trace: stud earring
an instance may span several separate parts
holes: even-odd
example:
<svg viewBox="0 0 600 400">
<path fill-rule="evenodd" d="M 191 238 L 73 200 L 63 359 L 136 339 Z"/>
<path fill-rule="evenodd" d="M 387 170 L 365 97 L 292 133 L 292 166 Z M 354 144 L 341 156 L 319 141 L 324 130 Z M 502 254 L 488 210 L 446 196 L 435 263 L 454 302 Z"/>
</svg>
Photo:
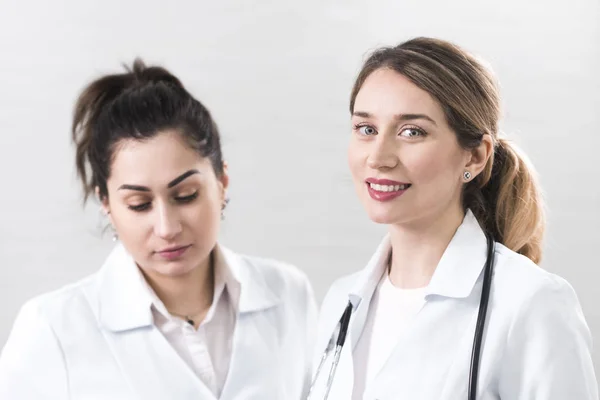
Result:
<svg viewBox="0 0 600 400">
<path fill-rule="evenodd" d="M 469 181 L 470 180 L 472 176 L 470 172 L 469 171 L 465 171 L 463 175 L 465 181 Z"/>
</svg>

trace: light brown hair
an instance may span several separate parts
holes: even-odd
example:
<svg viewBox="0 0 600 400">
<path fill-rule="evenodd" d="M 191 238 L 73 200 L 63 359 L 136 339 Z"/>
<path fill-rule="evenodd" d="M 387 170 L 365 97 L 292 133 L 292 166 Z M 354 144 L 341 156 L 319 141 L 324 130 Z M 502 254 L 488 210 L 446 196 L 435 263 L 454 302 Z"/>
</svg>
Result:
<svg viewBox="0 0 600 400">
<path fill-rule="evenodd" d="M 536 263 L 540 262 L 542 255 L 542 242 L 545 229 L 545 213 L 541 193 L 534 170 L 518 150 L 505 139 L 499 137 L 500 101 L 498 86 L 493 76 L 475 57 L 456 45 L 439 39 L 419 37 L 407 41 L 396 46 L 379 48 L 370 54 L 358 75 L 351 94 L 350 113 L 354 111 L 355 99 L 367 77 L 377 69 L 388 68 L 406 77 L 417 86 L 427 92 L 440 103 L 449 125 L 456 134 L 459 144 L 466 149 L 477 148 L 486 134 L 491 136 L 494 144 L 494 151 L 483 171 L 474 179 L 463 186 L 463 207 L 471 210 L 488 235 L 512 250 L 528 257 Z"/>
</svg>

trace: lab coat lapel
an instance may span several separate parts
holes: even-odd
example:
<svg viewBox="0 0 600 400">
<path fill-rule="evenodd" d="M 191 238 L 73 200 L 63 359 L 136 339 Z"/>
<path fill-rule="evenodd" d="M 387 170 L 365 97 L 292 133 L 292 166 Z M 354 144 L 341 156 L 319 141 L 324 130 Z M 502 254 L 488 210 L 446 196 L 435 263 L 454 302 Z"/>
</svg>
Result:
<svg viewBox="0 0 600 400">
<path fill-rule="evenodd" d="M 240 293 L 236 325 L 233 339 L 232 354 L 228 375 L 223 389 L 221 399 L 238 398 L 249 399 L 272 398 L 286 398 L 284 390 L 273 371 L 273 367 L 278 364 L 277 359 L 280 355 L 273 349 L 275 344 L 279 342 L 279 333 L 276 327 L 277 307 L 281 300 L 272 290 L 269 283 L 261 279 L 261 275 L 255 271 L 253 265 L 226 248 L 221 247 L 222 253 L 234 277 L 240 284 Z M 268 382 L 273 386 L 267 387 L 264 382 Z"/>
<path fill-rule="evenodd" d="M 369 311 L 369 306 L 375 290 L 387 266 L 391 247 L 388 235 L 386 235 L 371 258 L 367 265 L 358 276 L 356 282 L 352 287 L 344 301 L 337 305 L 337 309 L 331 320 L 331 327 L 330 332 L 334 332 L 341 316 L 349 300 L 353 305 L 353 311 L 350 322 L 347 339 L 341 354 L 336 376 L 333 382 L 330 395 L 331 399 L 351 398 L 353 389 L 354 367 L 352 353 L 363 331 Z M 328 373 L 332 357 L 331 356 L 320 375 L 326 377 Z M 322 381 L 319 386 L 324 387 L 325 380 Z M 328 342 L 324 342 L 322 346 L 323 350 Z M 328 340 L 330 335 L 326 335 Z"/>
<path fill-rule="evenodd" d="M 485 236 L 473 214 L 468 211 L 462 224 L 458 229 L 443 255 L 437 267 L 426 292 L 425 304 L 413 321 L 411 326 L 399 340 L 394 350 L 379 373 L 367 388 L 366 393 L 370 396 L 383 399 L 390 398 L 391 392 L 396 396 L 409 393 L 414 398 L 440 398 L 440 389 L 444 387 L 450 370 L 459 364 L 461 370 L 467 370 L 470 354 L 458 354 L 456 349 L 463 348 L 462 341 L 472 341 L 481 290 L 481 277 L 486 258 L 487 245 Z M 467 378 L 465 376 L 464 383 L 466 389 Z"/>
<path fill-rule="evenodd" d="M 108 340 L 123 373 L 141 399 L 206 399 L 216 400 L 215 396 L 193 372 L 189 367 L 174 350 L 157 328 L 150 326 L 114 334 Z"/>
<path fill-rule="evenodd" d="M 143 278 L 136 264 L 119 243 L 110 255 L 102 269 L 98 292 L 97 315 L 108 344 L 112 350 L 115 358 L 127 380 L 140 399 L 189 399 L 193 398 L 216 399 L 214 395 L 202 382 L 179 356 L 162 334 L 154 325 L 151 310 L 151 299 L 143 284 Z"/>
<path fill-rule="evenodd" d="M 354 349 L 363 331 L 368 315 L 371 301 L 375 291 L 383 275 L 387 271 L 391 247 L 389 235 L 386 235 L 369 261 L 366 267 L 360 275 L 356 283 L 349 293 L 349 299 L 354 306 L 354 310 L 351 321 L 349 332 L 349 339 L 353 350 Z"/>
</svg>

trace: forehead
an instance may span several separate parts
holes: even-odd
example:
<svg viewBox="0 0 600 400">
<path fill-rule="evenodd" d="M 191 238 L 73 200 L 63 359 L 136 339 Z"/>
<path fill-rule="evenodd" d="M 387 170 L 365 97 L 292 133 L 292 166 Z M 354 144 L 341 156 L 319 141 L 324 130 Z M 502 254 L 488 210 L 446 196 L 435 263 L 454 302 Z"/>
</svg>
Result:
<svg viewBox="0 0 600 400">
<path fill-rule="evenodd" d="M 383 68 L 375 71 L 367 77 L 357 95 L 355 100 L 354 111 L 358 111 L 367 112 L 374 115 L 384 117 L 400 114 L 426 114 L 437 121 L 444 119 L 444 113 L 439 103 L 426 91 L 420 88 L 403 75 L 396 72 L 388 68 Z"/>
<path fill-rule="evenodd" d="M 174 132 L 165 132 L 146 140 L 127 139 L 117 144 L 113 156 L 110 180 L 120 184 L 125 183 L 150 185 L 163 185 L 182 173 L 194 168 L 201 170 L 211 169 L 211 165 L 208 159 L 200 156 L 196 151 L 187 145 L 180 135 Z"/>
</svg>

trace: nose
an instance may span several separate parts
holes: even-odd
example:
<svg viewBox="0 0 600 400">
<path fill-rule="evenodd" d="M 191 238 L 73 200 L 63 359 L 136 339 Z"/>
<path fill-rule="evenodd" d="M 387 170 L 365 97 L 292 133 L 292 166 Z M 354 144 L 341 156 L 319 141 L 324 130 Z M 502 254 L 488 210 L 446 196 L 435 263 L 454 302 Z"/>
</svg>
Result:
<svg viewBox="0 0 600 400">
<path fill-rule="evenodd" d="M 166 240 L 170 240 L 177 236 L 182 230 L 182 226 L 180 218 L 175 207 L 165 204 L 164 205 L 157 207 L 157 213 L 155 225 L 155 235 Z"/>
<path fill-rule="evenodd" d="M 392 169 L 399 164 L 398 150 L 394 142 L 393 137 L 391 140 L 386 138 L 385 135 L 378 135 L 371 148 L 367 160 L 367 164 L 369 168 L 376 169 Z"/>
</svg>

